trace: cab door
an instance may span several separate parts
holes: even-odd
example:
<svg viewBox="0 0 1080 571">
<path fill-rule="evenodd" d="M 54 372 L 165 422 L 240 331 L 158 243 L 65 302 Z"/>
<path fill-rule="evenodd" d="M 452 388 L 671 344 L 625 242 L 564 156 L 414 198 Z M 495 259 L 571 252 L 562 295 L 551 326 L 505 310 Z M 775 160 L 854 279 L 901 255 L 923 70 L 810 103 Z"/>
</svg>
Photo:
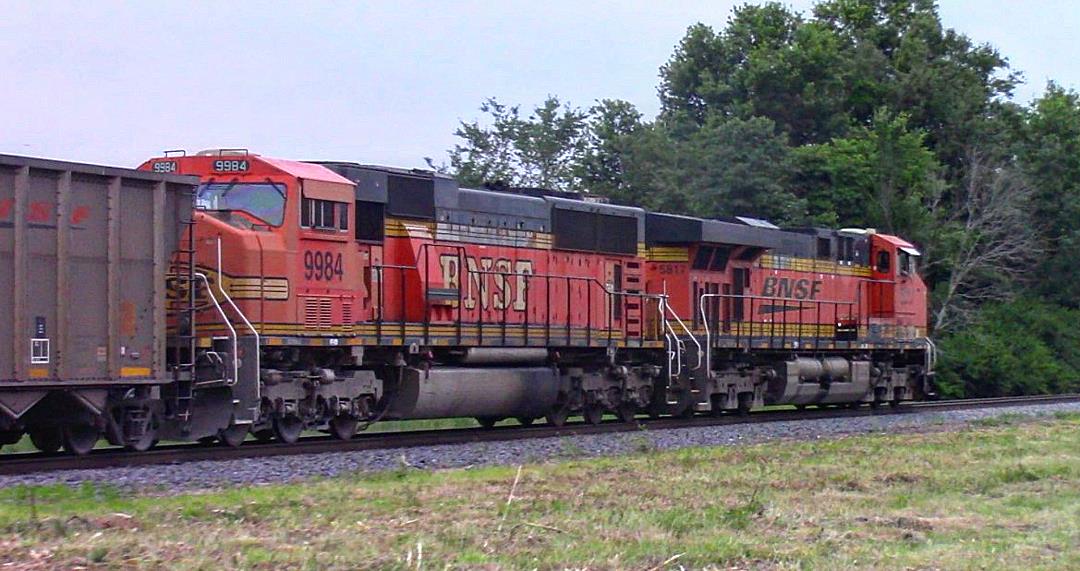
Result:
<svg viewBox="0 0 1080 571">
<path fill-rule="evenodd" d="M 868 282 L 868 301 L 870 317 L 883 318 L 890 318 L 895 316 L 895 286 L 896 270 L 895 266 L 896 254 L 896 247 L 875 236 L 871 242 L 872 281 Z"/>
</svg>

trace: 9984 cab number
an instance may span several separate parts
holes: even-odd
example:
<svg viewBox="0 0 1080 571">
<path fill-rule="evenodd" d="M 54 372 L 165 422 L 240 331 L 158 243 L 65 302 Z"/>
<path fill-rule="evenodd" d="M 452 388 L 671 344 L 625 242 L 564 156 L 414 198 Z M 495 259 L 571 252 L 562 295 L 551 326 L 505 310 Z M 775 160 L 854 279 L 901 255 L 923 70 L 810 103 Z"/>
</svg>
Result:
<svg viewBox="0 0 1080 571">
<path fill-rule="evenodd" d="M 305 272 L 304 276 L 306 280 L 327 281 L 338 281 L 342 280 L 344 274 L 343 269 L 342 254 L 325 251 L 313 251 L 309 250 L 304 252 L 303 260 Z"/>
</svg>

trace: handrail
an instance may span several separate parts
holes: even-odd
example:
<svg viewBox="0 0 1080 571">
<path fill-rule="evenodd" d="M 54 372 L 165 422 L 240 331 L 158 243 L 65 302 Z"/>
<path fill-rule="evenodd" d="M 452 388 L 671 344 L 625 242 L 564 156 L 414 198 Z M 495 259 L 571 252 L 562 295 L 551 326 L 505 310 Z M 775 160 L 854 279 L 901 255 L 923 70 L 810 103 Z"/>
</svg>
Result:
<svg viewBox="0 0 1080 571">
<path fill-rule="evenodd" d="M 703 293 L 698 300 L 699 311 L 706 334 L 706 344 L 710 348 L 710 352 L 707 356 L 707 367 L 711 369 L 711 329 L 706 309 L 706 299 L 710 298 L 743 300 L 747 299 L 754 300 L 781 301 L 795 301 L 799 302 L 800 321 L 795 325 L 801 327 L 802 323 L 801 318 L 804 303 L 817 304 L 816 308 L 819 313 L 819 319 L 813 323 L 820 326 L 820 310 L 821 304 L 840 306 L 848 306 L 850 319 L 850 307 L 854 306 L 858 307 L 859 301 L 839 300 L 793 300 L 786 298 L 728 293 Z M 784 339 L 787 337 L 787 324 L 786 317 L 782 326 Z M 751 337 L 753 334 L 753 319 L 751 315 Z M 834 309 L 834 315 L 838 315 L 839 311 Z M 816 307 L 814 305 L 810 305 L 811 310 Z M 776 322 L 771 322 L 775 326 Z"/>
<path fill-rule="evenodd" d="M 673 309 L 666 302 L 666 296 L 664 296 L 665 301 L 663 305 L 665 310 L 670 313 L 675 320 L 690 339 L 696 346 L 698 350 L 697 356 L 698 360 L 697 365 L 691 370 L 696 370 L 700 369 L 703 363 L 702 350 L 702 346 L 690 329 L 685 324 Z M 665 323 L 673 335 L 678 336 L 665 317 Z"/>
<path fill-rule="evenodd" d="M 922 338 L 926 343 L 929 349 L 926 355 L 926 372 L 930 374 L 936 366 L 938 355 L 938 350 L 936 344 L 931 340 L 929 336 L 926 336 Z"/>
<path fill-rule="evenodd" d="M 260 336 L 257 330 L 253 326 L 244 313 L 239 309 L 230 296 L 225 290 L 223 286 L 223 267 L 222 256 L 221 237 L 217 236 L 217 247 L 218 279 L 217 287 L 226 301 L 239 316 L 246 326 L 252 333 L 255 339 L 256 350 L 255 351 L 255 369 L 256 381 L 254 384 L 256 388 L 256 402 L 261 401 L 261 384 L 258 380 L 261 373 L 261 354 Z M 235 330 L 233 330 L 234 334 L 234 360 L 236 360 L 236 351 Z M 236 374 L 238 378 L 238 362 L 236 367 Z"/>
<path fill-rule="evenodd" d="M 551 280 L 565 281 L 568 289 L 572 283 L 583 284 L 590 287 L 595 283 L 605 295 L 642 300 L 661 300 L 667 297 L 663 294 L 654 294 L 642 292 L 617 291 L 593 276 L 572 276 L 543 273 L 534 273 L 477 269 L 470 269 L 465 261 L 468 253 L 463 246 L 431 243 L 422 243 L 416 253 L 416 263 L 412 265 L 390 264 L 373 264 L 369 266 L 374 274 L 378 276 L 380 292 L 378 296 L 377 336 L 381 336 L 385 298 L 381 292 L 386 275 L 385 270 L 397 270 L 403 272 L 411 270 L 419 272 L 421 258 L 425 263 L 425 268 L 430 268 L 428 253 L 430 249 L 439 248 L 452 249 L 459 258 L 458 281 L 459 296 L 469 279 L 469 274 L 480 276 L 490 275 L 505 278 L 524 278 L 526 281 L 539 278 L 547 281 L 549 288 Z M 483 308 L 477 308 L 479 323 L 483 324 Z M 458 324 L 463 323 L 463 315 L 459 304 Z M 426 292 L 429 288 L 429 279 L 425 279 L 423 287 Z M 570 326 L 571 322 L 568 306 L 566 325 Z M 506 325 L 506 306 L 503 310 L 504 315 L 502 325 Z M 406 320 L 404 310 L 401 316 L 402 325 Z M 662 319 L 666 325 L 667 317 L 660 311 Z M 549 319 L 547 326 L 549 335 L 552 324 Z M 680 319 L 680 325 L 691 335 Z M 403 273 L 401 276 L 403 288 L 405 278 Z"/>
<path fill-rule="evenodd" d="M 225 312 L 219 303 L 213 292 L 206 275 L 200 272 L 196 272 L 195 275 L 202 280 L 207 290 L 208 296 L 213 303 L 224 323 L 229 330 L 231 335 L 233 348 L 232 354 L 233 366 L 233 373 L 231 381 L 226 383 L 227 386 L 232 386 L 236 384 L 238 377 L 239 362 L 237 352 L 238 347 L 237 336 L 235 329 L 229 321 Z"/>
</svg>

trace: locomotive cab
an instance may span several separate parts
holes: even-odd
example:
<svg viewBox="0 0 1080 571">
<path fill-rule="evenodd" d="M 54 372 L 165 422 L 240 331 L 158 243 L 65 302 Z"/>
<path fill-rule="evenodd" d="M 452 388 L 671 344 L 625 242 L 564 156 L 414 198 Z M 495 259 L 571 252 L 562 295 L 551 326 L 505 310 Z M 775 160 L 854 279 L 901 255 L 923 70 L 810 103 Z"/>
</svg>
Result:
<svg viewBox="0 0 1080 571">
<path fill-rule="evenodd" d="M 172 263 L 173 283 L 183 282 L 182 274 L 192 265 L 196 301 L 190 304 L 188 321 L 194 324 L 193 377 L 200 387 L 223 385 L 218 412 L 240 431 L 275 436 L 293 442 L 305 428 L 327 427 L 346 436 L 373 408 L 381 390 L 371 371 L 356 371 L 362 353 L 351 348 L 360 341 L 351 335 L 356 322 L 371 318 L 365 278 L 371 259 L 380 255 L 377 246 L 353 242 L 351 231 L 356 185 L 319 165 L 262 157 L 242 149 L 204 151 L 191 156 L 167 156 L 146 161 L 142 170 L 198 175 L 202 180 L 194 196 L 194 226 L 188 238 L 190 260 L 181 251 Z M 182 288 L 176 288 L 177 307 L 185 304 Z"/>
</svg>

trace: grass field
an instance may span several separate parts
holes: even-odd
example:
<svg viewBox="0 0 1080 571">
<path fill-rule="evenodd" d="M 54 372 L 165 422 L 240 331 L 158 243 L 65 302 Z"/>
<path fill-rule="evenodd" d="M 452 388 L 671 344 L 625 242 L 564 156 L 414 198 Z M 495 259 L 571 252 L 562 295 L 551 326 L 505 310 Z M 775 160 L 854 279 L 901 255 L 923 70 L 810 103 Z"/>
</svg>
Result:
<svg viewBox="0 0 1080 571">
<path fill-rule="evenodd" d="M 544 464 L 428 473 L 409 468 L 294 485 L 242 488 L 175 495 L 160 493 L 130 497 L 108 487 L 13 488 L 0 491 L 0 560 L 34 567 L 113 566 L 206 568 L 445 568 L 703 568 L 948 568 L 1053 569 L 1080 568 L 1080 415 L 1063 415 L 1034 423 L 1007 416 L 960 431 L 917 435 L 874 435 L 826 441 L 662 452 L 650 450 L 645 439 L 635 455 L 602 459 L 570 459 Z"/>
</svg>

